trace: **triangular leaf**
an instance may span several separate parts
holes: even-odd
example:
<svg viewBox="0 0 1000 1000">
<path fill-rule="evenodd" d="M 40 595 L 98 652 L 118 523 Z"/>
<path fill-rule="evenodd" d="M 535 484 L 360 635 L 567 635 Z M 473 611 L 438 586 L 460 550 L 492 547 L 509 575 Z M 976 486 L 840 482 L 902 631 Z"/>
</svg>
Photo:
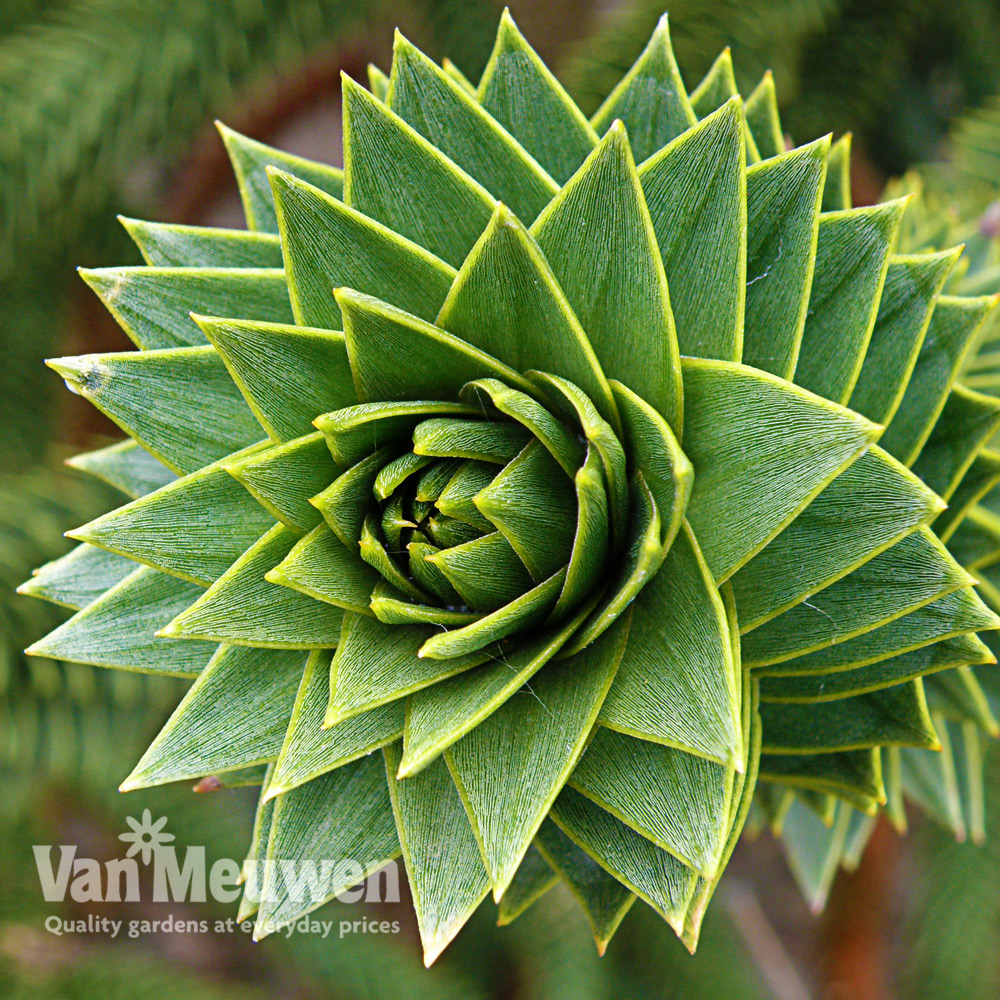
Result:
<svg viewBox="0 0 1000 1000">
<path fill-rule="evenodd" d="M 258 862 L 263 862 L 266 856 L 267 844 L 273 815 L 274 801 L 265 799 L 264 795 L 274 765 L 267 765 L 255 812 L 250 844 L 242 866 L 240 879 L 244 884 L 244 892 L 240 902 L 237 919 L 241 923 L 255 914 L 258 910 L 259 904 L 258 893 L 247 890 L 259 888 L 259 884 L 251 878 L 250 883 L 245 880 L 256 871 Z"/>
<path fill-rule="evenodd" d="M 489 891 L 490 883 L 477 843 L 458 792 L 443 760 L 437 761 L 419 775 L 396 780 L 399 763 L 398 744 L 384 749 L 390 794 L 423 946 L 425 965 L 429 967 L 462 927 Z"/>
<path fill-rule="evenodd" d="M 279 755 L 266 791 L 268 797 L 280 795 L 399 739 L 403 732 L 405 701 L 400 700 L 352 717 L 329 728 L 323 728 L 324 716 L 329 698 L 330 654 L 323 651 L 314 651 L 310 656 L 301 680 Z"/>
<path fill-rule="evenodd" d="M 71 532 L 71 537 L 112 551 L 206 587 L 224 573 L 237 558 L 273 524 L 273 519 L 226 470 L 224 459 L 96 519 Z"/>
<path fill-rule="evenodd" d="M 526 389 L 530 386 L 518 373 L 481 350 L 421 319 L 376 298 L 348 289 L 339 289 L 336 299 L 342 311 L 348 352 L 360 400 L 458 399 L 461 388 L 468 382 L 482 378 L 496 378 L 511 386 Z"/>
<path fill-rule="evenodd" d="M 668 550 L 664 546 L 663 522 L 655 502 L 641 474 L 637 472 L 633 476 L 629 515 L 629 532 L 626 537 L 624 551 L 616 570 L 610 577 L 603 595 L 592 613 L 573 637 L 566 650 L 566 655 L 578 652 L 603 633 L 625 610 L 661 566 Z M 679 522 L 670 534 L 671 542 L 680 526 Z"/>
<path fill-rule="evenodd" d="M 648 209 L 624 128 L 615 125 L 530 228 L 589 340 L 605 374 L 624 383 L 654 407 L 678 430 L 681 407 L 680 365 L 667 282 Z"/>
<path fill-rule="evenodd" d="M 583 114 L 517 28 L 509 12 L 506 8 L 501 17 L 494 48 L 475 94 L 483 108 L 493 116 L 558 183 L 564 184 L 597 143 L 597 136 Z"/>
<path fill-rule="evenodd" d="M 508 463 L 474 499 L 476 506 L 501 532 L 525 564 L 535 581 L 541 582 L 567 564 L 573 543 L 577 511 L 577 500 L 572 483 L 549 452 L 536 441 L 531 441 L 512 461 Z"/>
<path fill-rule="evenodd" d="M 218 127 L 231 161 L 238 183 L 248 228 L 269 233 L 278 233 L 278 228 L 267 171 L 268 167 L 275 167 L 288 172 L 338 198 L 342 196 L 344 184 L 344 172 L 337 168 L 278 150 L 243 136 L 218 122 Z"/>
<path fill-rule="evenodd" d="M 421 656 L 446 659 L 476 652 L 517 633 L 531 631 L 548 619 L 555 606 L 565 582 L 567 571 L 565 567 L 504 606 L 466 625 L 431 636 L 421 648 Z"/>
<path fill-rule="evenodd" d="M 824 212 L 845 210 L 852 208 L 850 169 L 852 134 L 848 132 L 839 138 L 830 148 L 828 155 L 828 168 L 823 195 L 822 208 Z"/>
<path fill-rule="evenodd" d="M 278 441 L 291 439 L 313 431 L 312 421 L 318 414 L 355 403 L 356 397 L 343 335 L 339 333 L 287 325 L 197 316 L 197 322 L 221 356 L 232 379 L 261 425 L 272 438 Z"/>
<path fill-rule="evenodd" d="M 274 800 L 271 829 L 267 841 L 267 853 L 263 868 L 260 910 L 253 934 L 256 941 L 288 924 L 354 886 L 399 856 L 400 848 L 382 764 L 376 754 L 344 766 Z"/>
<path fill-rule="evenodd" d="M 629 641 L 616 678 L 600 713 L 600 721 L 612 729 L 686 750 L 718 761 L 740 761 L 742 750 L 733 648 L 724 606 L 691 531 L 686 525 L 679 533 L 661 569 L 641 591 L 635 601 Z"/>
<path fill-rule="evenodd" d="M 779 534 L 731 578 L 743 633 L 749 630 L 852 571 L 922 523 L 927 523 L 942 509 L 942 501 L 894 459 L 874 445 L 831 483 Z M 791 566 L 797 567 L 794 574 L 786 572 Z"/>
<path fill-rule="evenodd" d="M 919 456 L 913 465 L 914 471 L 946 500 L 950 499 L 980 450 L 994 435 L 1000 426 L 1000 401 L 996 397 L 972 391 L 962 386 L 956 386 L 949 395 L 944 407 Z"/>
<path fill-rule="evenodd" d="M 734 97 L 740 95 L 736 83 L 730 46 L 726 46 L 715 59 L 705 76 L 691 94 L 691 105 L 698 119 L 704 119 Z"/>
<path fill-rule="evenodd" d="M 205 337 L 191 317 L 192 313 L 288 323 L 293 319 L 283 270 L 276 269 L 176 267 L 172 268 L 139 266 L 79 271 L 82 277 L 98 295 L 131 340 L 144 351 L 205 344 Z"/>
<path fill-rule="evenodd" d="M 570 785 L 629 826 L 708 878 L 714 877 L 728 833 L 728 817 L 733 789 L 734 770 L 676 749 L 601 728 L 597 732 L 570 778 Z"/>
<path fill-rule="evenodd" d="M 937 296 L 961 252 L 960 248 L 934 254 L 916 255 L 912 257 L 895 256 L 891 259 L 876 321 L 858 379 L 850 398 L 850 407 L 884 426 L 889 424 L 901 400 L 914 367 L 932 315 Z"/>
<path fill-rule="evenodd" d="M 825 138 L 757 164 L 747 172 L 748 257 L 743 362 L 789 379 L 794 373 L 806 319 L 815 263 L 821 198 L 829 140 Z"/>
<path fill-rule="evenodd" d="M 954 560 L 929 528 L 921 527 L 841 579 L 742 636 L 743 661 L 752 666 L 759 666 L 803 655 L 825 646 L 851 640 L 972 583 L 972 579 Z"/>
<path fill-rule="evenodd" d="M 498 905 L 498 925 L 504 926 L 512 922 L 549 890 L 559 882 L 559 877 L 549 865 L 535 846 L 531 845 L 528 850 Z"/>
<path fill-rule="evenodd" d="M 565 788 L 553 807 L 552 818 L 562 831 L 584 850 L 618 881 L 638 895 L 664 917 L 674 930 L 680 934 L 686 909 L 696 884 L 697 874 L 673 856 L 623 823 L 614 816 L 571 788 Z"/>
<path fill-rule="evenodd" d="M 341 474 L 333 461 L 323 435 L 318 431 L 276 447 L 253 451 L 245 457 L 233 456 L 223 462 L 225 470 L 241 484 L 263 508 L 286 525 L 300 532 L 309 532 L 321 521 L 322 515 L 310 501 Z"/>
<path fill-rule="evenodd" d="M 685 358 L 683 365 L 685 389 L 685 451 L 694 468 L 695 478 L 686 515 L 703 546 L 706 559 L 717 581 L 727 579 L 796 517 L 822 489 L 840 473 L 876 438 L 879 428 L 850 411 L 798 389 L 772 376 L 744 366 Z M 721 531 L 719 525 L 739 525 L 739 530 Z"/>
<path fill-rule="evenodd" d="M 388 447 L 376 451 L 350 467 L 336 478 L 327 488 L 310 499 L 310 503 L 320 511 L 326 522 L 345 546 L 356 552 L 372 496 L 373 489 L 381 472 L 391 460 L 394 450 Z"/>
<path fill-rule="evenodd" d="M 504 205 L 499 205 L 487 228 L 466 259 L 436 320 L 437 325 L 521 372 L 533 369 L 558 371 L 588 394 L 604 418 L 614 423 L 614 402 L 594 350 L 536 242 Z"/>
<path fill-rule="evenodd" d="M 866 693 L 929 674 L 975 663 L 990 663 L 994 659 L 986 646 L 974 635 L 961 635 L 913 650 L 900 656 L 883 660 L 869 666 L 829 673 L 797 676 L 765 677 L 761 680 L 761 700 L 791 703 L 815 703 Z"/>
<path fill-rule="evenodd" d="M 592 857 L 576 844 L 551 821 L 546 821 L 541 827 L 536 838 L 536 845 L 549 865 L 561 876 L 581 906 L 593 932 L 599 954 L 604 954 L 608 944 L 636 897 L 627 887 L 607 873 Z"/>
<path fill-rule="evenodd" d="M 798 789 L 810 789 L 818 793 L 836 796 L 865 811 L 875 811 L 886 798 L 880 762 L 881 754 L 878 749 L 799 755 L 762 755 L 759 774 L 760 780 Z"/>
<path fill-rule="evenodd" d="M 344 76 L 345 185 L 344 202 L 455 267 L 460 265 L 488 222 L 496 201 L 485 189 L 403 121 L 350 79 Z"/>
<path fill-rule="evenodd" d="M 510 603 L 534 585 L 530 574 L 506 537 L 499 531 L 444 549 L 430 558 L 461 596 L 464 604 L 478 612 L 492 612 Z"/>
<path fill-rule="evenodd" d="M 948 509 L 940 514 L 934 522 L 935 531 L 943 541 L 948 542 L 965 517 L 976 504 L 987 499 L 1000 481 L 1000 454 L 989 449 L 983 448 L 968 468 L 951 497 Z"/>
<path fill-rule="evenodd" d="M 639 173 L 666 274 L 681 354 L 738 361 L 742 356 L 746 277 L 746 233 L 747 217 L 745 153 L 742 104 L 735 98 L 700 123 L 685 132 L 641 166 Z"/>
<path fill-rule="evenodd" d="M 157 632 L 204 592 L 200 587 L 145 567 L 140 567 L 47 636 L 29 647 L 29 654 L 126 670 L 175 676 L 190 676 L 199 674 L 216 650 L 215 642 L 175 642 L 157 637 Z"/>
<path fill-rule="evenodd" d="M 435 684 L 462 671 L 482 663 L 488 658 L 485 654 L 449 660 L 436 660 L 418 656 L 421 645 L 436 630 L 425 626 L 386 625 L 374 617 L 348 612 L 330 669 L 330 699 L 323 724 L 333 726 L 344 720 L 396 700 L 424 687 Z"/>
<path fill-rule="evenodd" d="M 628 631 L 626 622 L 578 655 L 550 663 L 531 683 L 530 687 L 515 695 L 449 749 L 447 758 L 477 833 L 494 887 L 494 898 L 503 896 L 536 832 L 581 753 L 623 652 Z M 503 770 L 498 774 L 494 765 L 504 760 Z"/>
<path fill-rule="evenodd" d="M 770 70 L 766 70 L 760 82 L 747 99 L 746 104 L 746 117 L 747 125 L 752 134 L 759 153 L 762 159 L 775 157 L 785 152 L 785 141 L 781 125 L 773 76 Z"/>
<path fill-rule="evenodd" d="M 404 38 L 397 29 L 387 106 L 478 182 L 496 198 L 511 206 L 516 215 L 531 221 L 558 190 L 558 185 L 511 135 L 496 122 L 470 94 Z"/>
<path fill-rule="evenodd" d="M 304 651 L 252 649 L 222 645 L 190 689 L 122 786 L 123 791 L 176 781 L 223 773 L 274 760 L 279 752 L 307 657 Z M 239 714 L 219 712 L 219 704 L 229 700 Z"/>
<path fill-rule="evenodd" d="M 294 649 L 336 646 L 344 613 L 339 608 L 266 581 L 265 574 L 285 557 L 298 539 L 298 534 L 279 524 L 268 531 L 235 562 L 196 602 L 175 618 L 161 634 L 169 636 L 204 638 L 241 645 Z"/>
<path fill-rule="evenodd" d="M 77 611 L 91 603 L 134 571 L 137 567 L 131 560 L 87 544 L 81 544 L 62 557 L 46 564 L 34 571 L 32 577 L 16 589 L 18 593 L 40 598 Z"/>
<path fill-rule="evenodd" d="M 795 799 L 786 815 L 781 838 L 794 876 L 813 913 L 820 913 L 824 908 L 831 884 L 839 867 L 849 827 L 851 808 L 845 804 L 838 804 L 834 824 L 829 828 L 801 801 Z"/>
<path fill-rule="evenodd" d="M 896 413 L 880 440 L 880 445 L 909 466 L 913 463 L 931 432 L 946 402 L 962 362 L 987 317 L 995 307 L 997 299 L 992 296 L 975 298 L 940 296 L 937 301 L 911 377 Z"/>
<path fill-rule="evenodd" d="M 905 203 L 897 201 L 864 208 L 824 214 L 820 217 L 813 280 L 795 375 L 797 384 L 829 399 L 846 404 L 858 378 L 877 315 L 891 252 Z"/>
<path fill-rule="evenodd" d="M 341 329 L 340 310 L 332 295 L 335 288 L 347 286 L 363 293 L 377 295 L 398 307 L 426 319 L 434 319 L 455 276 L 454 269 L 434 255 L 332 197 L 293 176 L 275 171 L 271 175 L 292 308 L 298 324 L 331 329 Z"/>
<path fill-rule="evenodd" d="M 632 468 L 640 470 L 643 480 L 653 496 L 662 521 L 662 541 L 665 547 L 669 545 L 678 531 L 686 509 L 693 482 L 693 467 L 681 449 L 677 439 L 662 417 L 646 401 L 617 381 L 611 382 L 625 430 L 625 439 Z"/>
<path fill-rule="evenodd" d="M 697 118 L 690 102 L 671 47 L 667 15 L 664 13 L 644 50 L 633 66 L 606 99 L 592 119 L 593 127 L 603 135 L 615 120 L 621 120 L 627 129 L 636 161 L 641 163 L 696 123 Z"/>
<path fill-rule="evenodd" d="M 101 479 L 134 499 L 152 492 L 175 479 L 176 475 L 134 440 L 126 440 L 94 451 L 78 454 L 67 459 L 67 465 Z"/>
<path fill-rule="evenodd" d="M 381 448 L 399 442 L 410 443 L 415 428 L 433 417 L 481 417 L 481 412 L 465 404 L 436 401 L 408 401 L 364 403 L 323 414 L 314 420 L 314 425 L 325 434 L 334 459 L 345 469 L 351 467 Z"/>
<path fill-rule="evenodd" d="M 585 458 L 585 451 L 577 435 L 573 433 L 545 407 L 531 396 L 494 379 L 479 379 L 466 386 L 462 399 L 472 399 L 481 398 L 502 413 L 527 427 L 533 435 L 550 453 L 568 475 L 573 476 Z"/>
<path fill-rule="evenodd" d="M 936 749 L 940 746 L 928 711 L 921 680 L 917 679 L 884 690 L 827 703 L 820 712 L 813 706 L 792 704 L 762 703 L 760 709 L 764 727 L 763 750 L 768 753 L 804 753 L 860 749 L 877 746 L 897 745 Z"/>
<path fill-rule="evenodd" d="M 850 669 L 865 666 L 918 649 L 929 644 L 961 634 L 1000 628 L 1000 620 L 983 603 L 972 588 L 959 590 L 864 635 L 811 653 L 762 668 L 764 675 L 791 675 L 820 673 Z"/>
<path fill-rule="evenodd" d="M 898 754 L 901 792 L 931 817 L 952 831 L 957 840 L 964 841 L 968 832 L 964 820 L 954 755 L 948 728 L 940 718 L 941 725 L 937 727 L 941 744 L 940 753 L 929 753 L 924 750 L 910 747 L 891 748 Z"/>
<path fill-rule="evenodd" d="M 265 574 L 265 579 L 270 583 L 280 585 L 319 601 L 327 602 L 345 610 L 368 614 L 371 595 L 379 576 L 358 554 L 347 547 L 331 530 L 327 524 L 321 523 L 303 538 L 297 540 L 285 557 Z"/>
<path fill-rule="evenodd" d="M 175 472 L 190 473 L 260 440 L 262 431 L 213 347 L 193 347 L 168 350 L 89 355 L 55 359 L 47 362 L 77 392 L 92 403 Z"/>
<path fill-rule="evenodd" d="M 249 231 L 149 222 L 118 217 L 140 250 L 147 264 L 153 267 L 264 268 L 281 268 L 283 264 L 280 241 L 277 235 Z"/>
<path fill-rule="evenodd" d="M 507 701 L 539 670 L 555 656 L 578 626 L 585 612 L 581 612 L 572 619 L 511 651 L 491 650 L 491 662 L 419 691 L 410 698 L 404 736 L 404 751 L 400 767 L 400 777 L 407 777 L 418 772 Z"/>
<path fill-rule="evenodd" d="M 389 79 L 388 75 L 378 67 L 373 64 L 369 63 L 367 67 L 367 73 L 369 84 L 369 88 L 374 96 L 379 100 L 384 102 L 388 93 Z"/>
</svg>

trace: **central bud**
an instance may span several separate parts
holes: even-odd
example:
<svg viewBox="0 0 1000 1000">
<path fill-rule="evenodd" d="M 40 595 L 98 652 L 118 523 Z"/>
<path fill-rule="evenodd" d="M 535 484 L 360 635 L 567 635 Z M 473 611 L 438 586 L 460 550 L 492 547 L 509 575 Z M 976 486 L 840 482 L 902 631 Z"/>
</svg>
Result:
<svg viewBox="0 0 1000 1000">
<path fill-rule="evenodd" d="M 476 652 L 502 639 L 564 621 L 600 596 L 624 526 L 624 506 L 609 487 L 608 477 L 624 480 L 624 451 L 614 432 L 576 385 L 541 374 L 537 396 L 490 378 L 467 383 L 457 402 L 369 402 L 330 413 L 316 420 L 343 472 L 314 502 L 330 527 L 376 573 L 369 609 L 384 624 L 433 625 L 448 632 L 435 636 L 435 655 L 456 656 Z"/>
<path fill-rule="evenodd" d="M 380 505 L 368 514 L 360 543 L 362 557 L 412 600 L 439 604 L 468 613 L 491 613 L 566 568 L 570 562 L 577 519 L 577 503 L 573 480 L 522 424 L 503 419 L 432 418 L 418 424 L 413 433 L 413 447 L 382 468 L 372 490 Z"/>
</svg>

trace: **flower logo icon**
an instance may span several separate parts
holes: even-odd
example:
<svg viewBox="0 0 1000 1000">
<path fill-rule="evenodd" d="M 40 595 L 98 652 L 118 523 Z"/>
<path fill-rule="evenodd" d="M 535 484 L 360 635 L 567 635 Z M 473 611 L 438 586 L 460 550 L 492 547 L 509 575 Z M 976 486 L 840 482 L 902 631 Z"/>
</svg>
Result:
<svg viewBox="0 0 1000 1000">
<path fill-rule="evenodd" d="M 167 822 L 167 817 L 161 817 L 154 823 L 149 809 L 144 809 L 142 815 L 141 822 L 131 817 L 126 817 L 126 821 L 133 831 L 120 834 L 119 839 L 125 842 L 132 842 L 126 856 L 131 857 L 140 852 L 143 864 L 149 864 L 151 858 L 155 852 L 175 839 L 173 834 L 164 832 L 164 828 Z"/>
</svg>

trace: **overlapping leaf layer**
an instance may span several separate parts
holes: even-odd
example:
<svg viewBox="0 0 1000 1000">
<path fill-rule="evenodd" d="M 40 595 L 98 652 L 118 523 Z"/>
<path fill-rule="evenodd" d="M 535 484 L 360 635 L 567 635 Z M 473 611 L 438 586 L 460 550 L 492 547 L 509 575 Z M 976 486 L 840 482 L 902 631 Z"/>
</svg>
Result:
<svg viewBox="0 0 1000 1000">
<path fill-rule="evenodd" d="M 344 79 L 344 171 L 285 155 L 225 130 L 244 200 L 249 232 L 126 222 L 149 265 L 84 273 L 140 351 L 60 359 L 50 364 L 133 439 L 77 461 L 137 499 L 71 533 L 82 546 L 37 575 L 27 589 L 60 600 L 85 566 L 90 583 L 76 616 L 33 648 L 49 657 L 197 678 L 123 788 L 216 775 L 264 775 L 241 916 L 256 914 L 259 937 L 348 888 L 360 872 L 332 865 L 307 899 L 281 880 L 284 860 L 354 859 L 366 874 L 402 854 L 429 964 L 491 890 L 507 922 L 561 878 L 581 902 L 602 950 L 637 895 L 661 914 L 690 948 L 758 788 L 791 786 L 806 805 L 863 821 L 888 800 L 882 765 L 946 742 L 930 716 L 937 699 L 976 700 L 974 666 L 994 659 L 976 633 L 1000 626 L 939 530 L 973 516 L 954 499 L 972 491 L 1000 420 L 1000 403 L 954 381 L 993 300 L 941 295 L 958 252 L 897 253 L 904 201 L 850 208 L 845 142 L 785 147 L 769 77 L 743 104 L 725 54 L 690 97 L 673 61 L 665 18 L 633 68 L 588 122 L 505 14 L 489 64 L 477 88 L 397 37 L 390 76 L 372 72 L 370 90 Z"/>
<path fill-rule="evenodd" d="M 932 523 L 933 530 L 972 578 L 989 609 L 1000 613 L 1000 517 L 1000 454 L 992 420 L 1000 393 L 1000 314 L 994 308 L 1000 289 L 1000 250 L 994 206 L 1000 175 L 985 168 L 979 176 L 993 184 L 975 184 L 976 164 L 995 162 L 1000 145 L 986 112 L 979 112 L 957 126 L 951 161 L 917 170 L 888 185 L 886 198 L 911 198 L 899 235 L 899 248 L 914 254 L 932 254 L 940 248 L 960 244 L 964 250 L 938 301 L 900 412 L 879 443 L 908 462 L 924 480 L 948 500 L 949 508 Z M 940 752 L 890 746 L 881 756 L 888 816 L 900 833 L 906 830 L 905 800 L 951 830 L 958 840 L 980 843 L 986 837 L 983 770 L 989 739 L 998 736 L 1000 693 L 992 660 L 1000 648 L 996 631 L 984 631 L 981 637 L 990 653 L 983 662 L 971 657 L 967 637 L 961 635 L 905 654 L 907 669 L 925 671 L 925 688 L 932 721 L 941 743 Z M 836 869 L 855 867 L 874 826 L 873 820 L 827 794 L 807 796 L 763 784 L 750 827 L 768 824 L 782 837 L 793 871 L 812 906 L 822 907 Z M 782 701 L 802 701 L 821 692 L 835 699 L 853 674 L 797 680 L 798 690 L 786 685 Z M 853 675 L 868 684 L 884 678 L 879 662 Z M 951 381 L 953 391 L 947 396 L 941 388 Z M 775 780 L 788 780 L 782 770 Z"/>
</svg>

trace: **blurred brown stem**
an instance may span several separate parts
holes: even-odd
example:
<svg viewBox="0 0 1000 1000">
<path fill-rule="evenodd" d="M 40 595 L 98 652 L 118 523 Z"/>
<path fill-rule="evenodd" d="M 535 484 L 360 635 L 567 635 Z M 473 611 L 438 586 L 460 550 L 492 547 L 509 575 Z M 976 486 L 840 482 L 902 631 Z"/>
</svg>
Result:
<svg viewBox="0 0 1000 1000">
<path fill-rule="evenodd" d="M 878 823 L 857 869 L 851 873 L 841 873 L 835 883 L 824 924 L 824 1000 L 893 1000 L 889 965 L 890 901 L 898 851 L 898 840 L 883 817 Z"/>
</svg>

